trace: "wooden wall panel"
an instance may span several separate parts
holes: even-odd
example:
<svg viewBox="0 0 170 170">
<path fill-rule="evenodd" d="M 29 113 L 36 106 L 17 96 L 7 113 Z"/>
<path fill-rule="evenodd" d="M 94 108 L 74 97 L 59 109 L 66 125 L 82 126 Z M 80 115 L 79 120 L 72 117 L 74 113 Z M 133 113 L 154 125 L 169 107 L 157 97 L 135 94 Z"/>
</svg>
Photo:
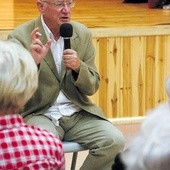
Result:
<svg viewBox="0 0 170 170">
<path fill-rule="evenodd" d="M 97 54 L 97 63 L 100 75 L 101 75 L 101 85 L 98 93 L 96 99 L 94 94 L 93 98 L 95 103 L 102 108 L 105 114 L 109 118 L 114 118 L 144 116 L 149 109 L 154 107 L 158 104 L 167 100 L 165 89 L 165 81 L 170 72 L 170 51 L 168 45 L 170 40 L 170 36 L 162 35 L 158 36 L 143 36 L 115 37 L 95 38 L 97 47 L 96 46 Z"/>
</svg>

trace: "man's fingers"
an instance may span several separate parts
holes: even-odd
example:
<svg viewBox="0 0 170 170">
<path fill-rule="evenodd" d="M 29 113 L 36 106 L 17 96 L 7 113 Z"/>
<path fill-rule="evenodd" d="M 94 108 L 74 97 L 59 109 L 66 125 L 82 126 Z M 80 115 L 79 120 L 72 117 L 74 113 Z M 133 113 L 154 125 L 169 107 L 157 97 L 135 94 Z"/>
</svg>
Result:
<svg viewBox="0 0 170 170">
<path fill-rule="evenodd" d="M 31 50 L 34 51 L 39 52 L 37 53 L 41 52 L 41 48 L 38 44 L 36 45 L 31 45 Z"/>
<path fill-rule="evenodd" d="M 50 47 L 52 42 L 52 41 L 50 38 L 45 45 L 44 45 L 46 49 L 47 52 Z"/>
<path fill-rule="evenodd" d="M 36 28 L 32 31 L 31 36 L 32 40 L 40 37 L 41 35 L 42 34 L 38 32 L 39 28 L 38 27 Z"/>
<path fill-rule="evenodd" d="M 36 34 L 37 31 L 38 33 L 39 28 L 38 27 L 34 29 L 31 33 L 31 37 L 33 38 Z"/>
<path fill-rule="evenodd" d="M 32 41 L 32 45 L 39 45 L 40 47 L 44 47 L 43 46 L 42 42 L 38 39 L 34 39 L 36 40 Z"/>
</svg>

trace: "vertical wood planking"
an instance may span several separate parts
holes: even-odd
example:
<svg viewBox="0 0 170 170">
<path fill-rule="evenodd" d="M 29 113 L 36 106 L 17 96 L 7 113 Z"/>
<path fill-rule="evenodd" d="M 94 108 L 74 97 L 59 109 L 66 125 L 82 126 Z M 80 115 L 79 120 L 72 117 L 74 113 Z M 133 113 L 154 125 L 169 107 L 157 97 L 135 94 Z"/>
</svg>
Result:
<svg viewBox="0 0 170 170">
<path fill-rule="evenodd" d="M 99 72 L 99 63 L 100 63 L 99 59 L 98 55 L 99 57 L 99 38 L 93 38 L 93 43 L 96 50 L 96 55 L 95 60 L 96 66 Z M 98 90 L 95 95 L 89 96 L 90 99 L 98 106 L 99 106 L 99 98 L 100 100 L 99 95 L 99 90 Z"/>
<path fill-rule="evenodd" d="M 107 108 L 108 102 L 107 97 L 108 85 L 107 68 L 108 68 L 107 57 L 108 57 L 107 53 L 108 49 L 106 48 L 108 48 L 107 44 L 108 39 L 106 38 L 99 38 L 99 57 L 98 55 L 99 59 L 99 71 L 101 79 L 101 84 L 99 90 L 99 105 L 103 110 L 106 115 L 108 114 L 108 106 Z"/>
<path fill-rule="evenodd" d="M 132 62 L 131 64 L 131 39 L 130 37 L 127 37 L 123 38 L 123 44 L 122 51 L 123 49 L 122 58 L 122 66 L 121 64 L 122 73 L 121 77 L 122 85 L 121 90 L 122 88 L 122 100 L 123 106 L 122 104 L 123 109 L 123 113 L 125 117 L 130 117 L 132 113 L 132 103 L 131 105 L 132 97 L 132 83 L 131 66 Z"/>
<path fill-rule="evenodd" d="M 169 36 L 165 36 L 165 67 L 164 65 L 165 72 L 165 76 L 164 74 L 166 80 L 169 75 L 170 77 L 170 34 Z"/>
<path fill-rule="evenodd" d="M 95 39 L 95 44 L 97 53 L 96 58 L 97 67 L 99 68 L 99 72 L 101 76 L 101 85 L 97 94 L 97 98 L 92 101 L 95 101 L 97 105 L 101 107 L 108 118 L 121 117 L 129 117 L 144 116 L 148 110 L 152 108 L 158 104 L 165 101 L 167 97 L 165 90 L 165 81 L 170 71 L 170 51 L 167 44 L 170 44 L 170 36 L 131 36 L 129 37 L 119 37 L 101 38 L 99 37 Z"/>
<path fill-rule="evenodd" d="M 131 102 L 132 107 L 132 111 L 131 116 L 138 116 L 143 112 L 144 102 L 143 104 L 144 98 L 143 90 L 144 84 L 144 73 L 143 75 L 144 58 L 145 44 L 144 37 L 142 37 L 138 36 L 140 37 L 135 37 L 131 38 L 131 45 L 132 43 L 131 50 L 131 63 L 132 61 L 131 67 L 131 71 L 132 79 L 131 77 L 132 93 L 132 104 Z"/>
<path fill-rule="evenodd" d="M 165 59 L 165 55 L 166 51 L 165 46 L 166 41 L 165 40 L 165 36 L 156 36 L 156 45 L 155 54 L 156 58 L 155 62 L 156 60 L 155 67 L 156 67 L 155 70 L 155 88 L 156 92 L 155 95 L 155 99 L 154 103 L 160 103 L 165 97 L 164 89 L 165 87 L 165 70 L 166 66 Z"/>
<path fill-rule="evenodd" d="M 108 104 L 109 102 L 108 112 L 107 116 L 110 117 L 110 116 L 112 117 L 120 114 L 119 105 L 119 101 L 120 101 L 118 97 L 119 95 L 119 84 L 120 68 L 119 70 L 120 62 L 120 49 L 117 48 L 120 47 L 120 38 L 109 38 L 108 43 L 108 56 L 109 54 L 108 61 L 108 80 L 109 80 L 108 87 Z"/>
<path fill-rule="evenodd" d="M 145 88 L 145 97 L 146 95 L 145 102 L 145 109 L 152 108 L 154 106 L 155 94 L 155 62 L 156 58 L 155 54 L 156 44 L 156 37 L 154 36 L 148 36 L 147 39 L 146 43 L 146 47 L 145 64 L 145 83 L 146 81 Z"/>
</svg>

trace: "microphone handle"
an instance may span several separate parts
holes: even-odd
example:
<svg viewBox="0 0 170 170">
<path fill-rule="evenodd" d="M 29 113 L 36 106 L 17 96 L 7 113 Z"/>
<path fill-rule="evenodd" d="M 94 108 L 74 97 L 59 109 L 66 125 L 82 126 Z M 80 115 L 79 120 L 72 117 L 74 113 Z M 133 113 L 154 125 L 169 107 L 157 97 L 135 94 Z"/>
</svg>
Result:
<svg viewBox="0 0 170 170">
<path fill-rule="evenodd" d="M 71 49 L 70 40 L 70 38 L 64 38 L 64 50 L 69 49 Z M 69 70 L 71 69 L 66 67 L 67 70 Z"/>
<path fill-rule="evenodd" d="M 70 38 L 64 38 L 64 49 L 71 49 Z"/>
</svg>

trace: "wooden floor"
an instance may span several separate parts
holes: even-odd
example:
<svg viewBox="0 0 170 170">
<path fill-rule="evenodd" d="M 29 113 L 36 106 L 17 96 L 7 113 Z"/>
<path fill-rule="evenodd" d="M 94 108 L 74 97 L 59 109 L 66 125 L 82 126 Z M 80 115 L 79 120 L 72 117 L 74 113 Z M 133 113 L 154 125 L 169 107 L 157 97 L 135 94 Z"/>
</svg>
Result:
<svg viewBox="0 0 170 170">
<path fill-rule="evenodd" d="M 76 6 L 73 8 L 72 19 L 80 22 L 84 24 L 90 28 L 95 28 L 118 27 L 131 27 L 150 26 L 160 24 L 170 24 L 170 10 L 154 9 L 149 9 L 147 3 L 139 4 L 127 4 L 123 3 L 123 0 L 76 0 Z M 39 15 L 38 11 L 36 7 L 36 0 L 0 0 L 0 30 L 7 30 L 12 29 L 20 24 L 36 17 Z"/>
</svg>

